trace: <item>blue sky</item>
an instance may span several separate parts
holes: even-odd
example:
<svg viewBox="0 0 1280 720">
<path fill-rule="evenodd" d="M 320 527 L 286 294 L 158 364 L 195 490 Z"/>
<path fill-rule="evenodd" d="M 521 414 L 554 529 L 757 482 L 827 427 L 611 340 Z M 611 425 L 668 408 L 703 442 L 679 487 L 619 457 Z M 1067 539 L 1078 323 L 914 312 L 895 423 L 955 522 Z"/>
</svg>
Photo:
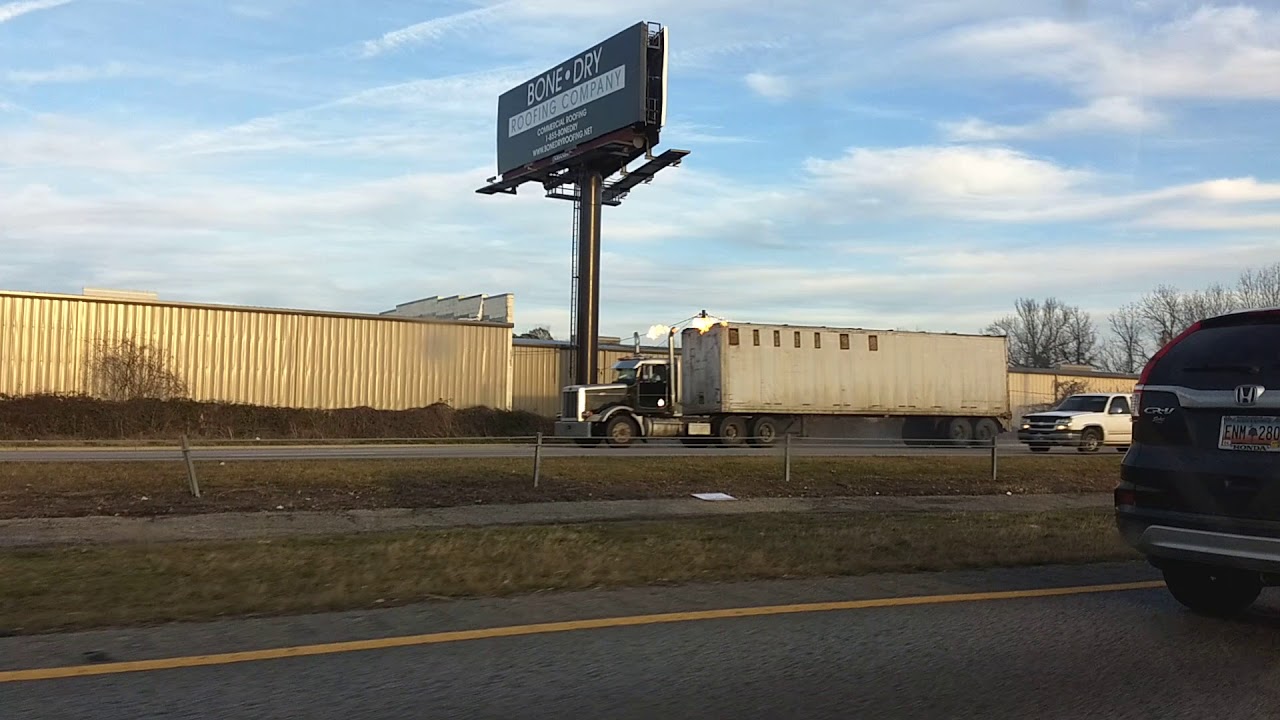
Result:
<svg viewBox="0 0 1280 720">
<path fill-rule="evenodd" d="M 1008 310 L 1017 296 L 1055 294 L 1101 316 L 1161 282 L 1190 287 L 1231 280 L 1252 262 L 1280 260 L 1280 173 L 1275 170 L 1280 69 L 1280 7 L 1157 0 L 957 0 L 913 3 L 726 0 L 651 0 L 637 16 L 634 4 L 530 0 L 439 2 L 264 0 L 222 4 L 189 0 L 0 0 L 0 288 L 74 293 L 86 286 L 154 290 L 169 299 L 374 312 L 429 295 L 515 292 L 518 329 L 547 324 L 559 338 L 567 334 L 571 205 L 532 192 L 490 198 L 473 192 L 493 173 L 497 95 L 638 20 L 664 23 L 671 32 L 670 104 L 663 146 L 692 150 L 686 161 L 604 213 L 602 330 L 620 336 L 704 310 L 738 320 L 974 331 Z"/>
</svg>

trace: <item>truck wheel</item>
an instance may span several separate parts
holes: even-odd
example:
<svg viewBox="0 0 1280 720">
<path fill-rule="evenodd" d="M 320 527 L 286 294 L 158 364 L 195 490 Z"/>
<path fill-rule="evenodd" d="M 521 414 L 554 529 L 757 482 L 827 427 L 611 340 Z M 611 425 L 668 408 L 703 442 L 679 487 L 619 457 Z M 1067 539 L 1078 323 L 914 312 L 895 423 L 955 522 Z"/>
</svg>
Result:
<svg viewBox="0 0 1280 720">
<path fill-rule="evenodd" d="M 949 444 L 957 447 L 962 446 L 973 439 L 974 431 L 973 425 L 967 418 L 952 418 L 947 425 L 947 438 L 954 442 Z"/>
<path fill-rule="evenodd" d="M 615 416 L 607 422 L 605 432 L 609 445 L 615 447 L 629 447 L 639 433 L 638 425 L 629 415 L 620 414 Z"/>
<path fill-rule="evenodd" d="M 1081 435 L 1081 444 L 1078 448 L 1078 452 L 1098 452 L 1102 445 L 1103 439 L 1101 431 L 1096 428 L 1086 428 Z"/>
<path fill-rule="evenodd" d="M 744 421 L 741 417 L 731 416 L 722 419 L 719 424 L 718 434 L 722 445 L 727 446 L 737 446 L 743 443 L 746 432 L 746 425 Z"/>
<path fill-rule="evenodd" d="M 990 445 L 993 439 L 999 435 L 1001 429 L 998 423 L 994 420 L 990 418 L 983 418 L 978 420 L 974 427 L 974 437 L 975 445 L 980 445 L 985 446 Z"/>
<path fill-rule="evenodd" d="M 755 446 L 762 447 L 768 447 L 776 444 L 777 434 L 777 425 L 774 419 L 766 417 L 762 417 L 755 420 L 752 426 L 751 438 L 750 443 Z"/>
</svg>

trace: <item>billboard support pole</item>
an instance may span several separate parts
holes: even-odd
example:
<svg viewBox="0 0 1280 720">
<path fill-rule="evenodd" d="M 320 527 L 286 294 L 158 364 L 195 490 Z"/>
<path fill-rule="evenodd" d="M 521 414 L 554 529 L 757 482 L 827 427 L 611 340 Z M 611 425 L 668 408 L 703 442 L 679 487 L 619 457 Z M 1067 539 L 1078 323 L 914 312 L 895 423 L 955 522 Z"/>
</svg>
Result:
<svg viewBox="0 0 1280 720">
<path fill-rule="evenodd" d="M 598 382 L 599 293 L 601 234 L 601 213 L 603 194 L 603 174 L 597 169 L 585 164 L 579 171 L 578 188 L 580 194 L 578 209 L 579 242 L 577 304 L 576 313 L 575 384 L 590 384 Z"/>
</svg>

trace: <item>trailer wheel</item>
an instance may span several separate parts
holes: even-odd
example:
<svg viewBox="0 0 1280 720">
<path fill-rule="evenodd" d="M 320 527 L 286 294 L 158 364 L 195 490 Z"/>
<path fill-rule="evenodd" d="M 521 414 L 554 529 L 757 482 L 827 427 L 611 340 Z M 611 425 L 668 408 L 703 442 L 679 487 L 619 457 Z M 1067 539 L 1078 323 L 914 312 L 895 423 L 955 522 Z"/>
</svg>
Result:
<svg viewBox="0 0 1280 720">
<path fill-rule="evenodd" d="M 973 425 L 967 418 L 952 418 L 947 425 L 947 438 L 953 442 L 952 446 L 960 446 L 973 439 L 974 431 Z"/>
<path fill-rule="evenodd" d="M 746 424 L 742 417 L 735 416 L 729 416 L 719 421 L 718 434 L 722 445 L 727 446 L 738 446 L 743 443 L 746 432 Z"/>
<path fill-rule="evenodd" d="M 775 445 L 778 433 L 776 421 L 772 418 L 766 417 L 762 417 L 755 420 L 752 426 L 751 438 L 750 443 L 755 446 L 762 447 L 767 447 Z"/>
<path fill-rule="evenodd" d="M 639 428 L 634 419 L 625 414 L 617 414 L 607 422 L 605 432 L 609 445 L 615 447 L 629 447 L 639 433 Z"/>
<path fill-rule="evenodd" d="M 985 446 L 990 444 L 994 438 L 998 436 L 1000 432 L 1000 426 L 996 421 L 990 418 L 982 418 L 977 421 L 974 427 L 974 437 L 975 445 L 981 445 Z"/>
</svg>

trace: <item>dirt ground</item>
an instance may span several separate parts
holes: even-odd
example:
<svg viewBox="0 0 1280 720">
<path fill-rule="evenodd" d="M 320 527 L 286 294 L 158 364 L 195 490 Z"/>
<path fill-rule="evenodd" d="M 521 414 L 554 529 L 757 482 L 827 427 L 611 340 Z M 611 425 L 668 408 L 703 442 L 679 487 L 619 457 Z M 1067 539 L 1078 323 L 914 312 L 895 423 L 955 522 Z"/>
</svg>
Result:
<svg viewBox="0 0 1280 720">
<path fill-rule="evenodd" d="M 681 498 L 695 492 L 726 492 L 741 498 L 1027 494 L 1111 492 L 1117 481 L 1120 458 L 1107 456 L 1004 457 L 993 481 L 986 458 L 891 457 L 807 458 L 794 460 L 789 483 L 777 458 L 548 458 L 544 462 L 539 483 L 535 488 L 529 461 L 505 458 L 404 460 L 197 462 L 202 498 L 191 497 L 182 463 L 150 462 L 118 463 L 0 463 L 0 518 L 60 517 L 94 515 L 146 516 L 275 510 L 336 511 L 389 508 L 433 508 L 489 504 Z"/>
</svg>

